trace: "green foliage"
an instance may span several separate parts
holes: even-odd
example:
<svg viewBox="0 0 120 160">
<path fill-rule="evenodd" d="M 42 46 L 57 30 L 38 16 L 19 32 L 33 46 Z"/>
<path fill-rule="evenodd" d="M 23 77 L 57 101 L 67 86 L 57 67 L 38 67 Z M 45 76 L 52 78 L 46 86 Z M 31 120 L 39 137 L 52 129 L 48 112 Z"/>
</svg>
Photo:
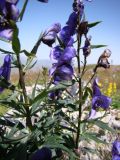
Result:
<svg viewBox="0 0 120 160">
<path fill-rule="evenodd" d="M 89 29 L 90 28 L 94 27 L 100 23 L 102 22 L 100 21 L 96 21 L 98 22 L 95 22 L 88 24 Z"/>
<path fill-rule="evenodd" d="M 107 47 L 107 45 L 91 45 L 91 49 L 95 49 L 105 47 Z"/>
<path fill-rule="evenodd" d="M 14 29 L 12 41 L 12 48 L 15 53 L 18 54 L 20 53 L 20 47 L 21 49 L 19 38 L 18 37 L 19 31 L 16 25 L 14 24 L 13 23 Z"/>
</svg>

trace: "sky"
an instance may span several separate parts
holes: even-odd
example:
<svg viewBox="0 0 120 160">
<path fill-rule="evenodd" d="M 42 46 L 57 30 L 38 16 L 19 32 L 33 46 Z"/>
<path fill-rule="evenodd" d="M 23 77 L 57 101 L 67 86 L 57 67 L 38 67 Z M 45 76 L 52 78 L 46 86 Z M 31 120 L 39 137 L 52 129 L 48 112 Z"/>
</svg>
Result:
<svg viewBox="0 0 120 160">
<path fill-rule="evenodd" d="M 72 11 L 72 6 L 73 0 L 51 0 L 47 3 L 43 3 L 39 2 L 36 0 L 29 0 L 29 2 L 22 21 L 17 23 L 18 26 L 20 31 L 19 33 L 19 37 L 21 42 L 21 48 L 30 51 L 39 37 L 40 33 L 46 29 L 54 23 L 58 22 L 61 23 L 62 28 L 64 26 L 69 16 Z M 108 45 L 107 48 L 109 48 L 112 52 L 112 54 L 109 61 L 113 64 L 120 64 L 120 0 L 94 0 L 91 2 L 85 2 L 85 9 L 86 19 L 90 23 L 97 21 L 102 21 L 102 23 L 93 28 L 91 28 L 89 33 L 87 34 L 92 36 L 92 41 L 90 42 L 94 45 L 99 44 L 103 44 Z M 39 48 L 37 55 L 37 59 L 41 60 L 44 59 L 49 59 L 50 48 L 47 46 L 42 44 Z M 100 48 L 102 49 L 95 49 L 93 50 L 88 58 L 88 63 L 91 64 L 96 63 L 104 48 Z M 0 48 L 9 50 L 10 48 L 11 50 L 11 45 L 7 43 L 0 41 Z M 24 2 L 24 0 L 19 0 L 18 7 L 20 9 L 21 9 Z"/>
</svg>

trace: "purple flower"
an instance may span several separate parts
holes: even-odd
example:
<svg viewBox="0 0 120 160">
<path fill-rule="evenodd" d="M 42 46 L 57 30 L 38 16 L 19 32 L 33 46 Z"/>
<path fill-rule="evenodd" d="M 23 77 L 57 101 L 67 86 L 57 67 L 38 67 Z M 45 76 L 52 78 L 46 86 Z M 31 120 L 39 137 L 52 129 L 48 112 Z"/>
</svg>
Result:
<svg viewBox="0 0 120 160">
<path fill-rule="evenodd" d="M 0 78 L 2 78 L 2 77 L 7 81 L 9 81 L 10 77 L 11 67 L 11 55 L 6 55 L 4 59 L 4 63 L 3 64 L 1 68 L 0 66 Z M 0 91 L 1 93 L 4 89 L 4 87 L 0 86 Z"/>
<path fill-rule="evenodd" d="M 76 12 L 72 12 L 74 13 L 71 13 L 67 22 L 66 23 L 67 25 L 63 27 L 61 31 L 60 32 L 59 36 L 60 40 L 64 43 L 65 46 L 70 46 L 71 45 L 72 46 L 74 42 L 73 38 L 72 37 L 75 33 L 77 25 L 77 16 Z"/>
<path fill-rule="evenodd" d="M 9 27 L 5 26 L 7 27 L 4 27 L 0 25 L 0 37 L 8 40 L 12 40 L 13 30 L 13 29 L 8 26 Z"/>
<path fill-rule="evenodd" d="M 77 12 L 72 12 L 74 13 L 71 13 L 67 22 L 66 23 L 69 27 L 70 35 L 74 35 L 75 33 L 75 32 L 77 25 L 77 17 L 78 17 L 76 13 Z"/>
<path fill-rule="evenodd" d="M 91 42 L 91 37 L 87 38 L 86 37 L 85 43 L 83 49 L 83 54 L 86 58 L 91 52 L 91 47 L 90 40 Z"/>
<path fill-rule="evenodd" d="M 76 12 L 80 11 L 80 16 L 82 16 L 84 12 L 84 5 L 82 1 L 80 0 L 75 0 L 77 1 L 73 3 L 73 10 Z"/>
<path fill-rule="evenodd" d="M 120 140 L 116 139 L 113 144 L 112 149 L 112 160 L 120 160 Z"/>
<path fill-rule="evenodd" d="M 74 58 L 76 56 L 76 52 L 75 48 L 71 46 L 72 47 L 66 47 L 64 51 L 63 52 L 63 53 L 60 58 L 61 61 L 64 62 L 70 63 L 73 57 Z"/>
<path fill-rule="evenodd" d="M 102 94 L 99 87 L 98 79 L 96 78 L 93 83 L 93 92 L 92 103 L 92 107 L 89 117 L 89 119 L 95 118 L 94 117 L 96 113 L 96 110 L 99 108 L 104 108 L 102 109 L 107 110 L 109 107 L 111 103 L 111 98 L 107 97 L 108 96 L 102 95 Z"/>
<path fill-rule="evenodd" d="M 30 160 L 51 160 L 52 158 L 52 153 L 50 149 L 46 147 L 44 147 L 36 151 L 32 157 L 32 159 Z"/>
<path fill-rule="evenodd" d="M 72 77 L 74 72 L 72 66 L 69 64 L 64 64 L 62 65 L 57 67 L 54 73 L 53 72 L 54 76 L 53 74 L 54 78 L 54 84 L 57 84 L 61 81 L 68 81 L 72 80 Z"/>
<path fill-rule="evenodd" d="M 60 41 L 61 40 L 64 44 L 66 46 L 67 46 L 71 39 L 70 28 L 69 26 L 64 26 L 66 27 L 63 27 L 59 34 Z"/>
<path fill-rule="evenodd" d="M 70 37 L 69 42 L 68 40 L 67 46 L 73 46 L 74 41 L 73 37 Z"/>
<path fill-rule="evenodd" d="M 95 67 L 94 71 L 95 73 L 98 67 L 102 67 L 106 69 L 106 68 L 110 68 L 110 64 L 108 60 L 108 59 L 111 55 L 111 51 L 109 49 L 105 49 L 104 51 L 100 56 L 97 63 L 96 67 Z"/>
<path fill-rule="evenodd" d="M 119 155 L 115 155 L 112 159 L 113 160 L 120 160 L 120 156 Z"/>
<path fill-rule="evenodd" d="M 53 43 L 54 43 L 57 36 L 57 33 L 60 32 L 61 28 L 61 25 L 59 23 L 55 23 L 57 24 L 53 24 L 47 31 L 46 30 L 43 36 L 42 41 L 45 45 L 46 44 L 51 47 Z"/>
<path fill-rule="evenodd" d="M 48 95 L 51 100 L 55 100 L 59 98 L 62 92 L 59 90 L 51 92 L 48 94 Z"/>
<path fill-rule="evenodd" d="M 59 60 L 61 56 L 63 51 L 61 47 L 59 46 L 55 46 L 57 47 L 52 48 L 50 54 L 50 58 L 53 60 L 57 60 L 58 61 Z"/>
<path fill-rule="evenodd" d="M 75 51 L 74 47 L 70 46 L 72 47 L 66 47 L 63 51 L 61 47 L 60 49 L 60 46 L 57 46 L 53 48 L 52 49 L 50 55 L 51 59 L 56 60 L 58 60 L 56 61 L 60 64 L 64 62 L 70 63 L 73 57 L 74 58 L 76 55 L 76 49 Z"/>
<path fill-rule="evenodd" d="M 80 20 L 81 20 L 84 14 L 84 3 L 83 2 L 85 1 L 82 0 L 74 0 L 73 7 L 73 9 L 75 12 L 80 14 L 79 17 L 80 15 Z M 86 0 L 86 1 L 91 2 L 93 0 Z"/>
<path fill-rule="evenodd" d="M 38 0 L 38 1 L 46 3 L 48 3 L 48 0 Z"/>
<path fill-rule="evenodd" d="M 99 87 L 102 85 L 100 84 L 98 78 L 95 78 L 93 82 L 92 88 L 93 90 L 93 96 L 101 96 L 102 95 Z"/>
<path fill-rule="evenodd" d="M 110 104 L 111 104 L 111 98 L 110 98 L 106 96 L 103 95 L 99 96 L 94 96 L 92 100 L 92 108 L 96 110 L 99 106 L 100 107 L 104 109 L 105 110 L 107 110 L 108 109 Z"/>
<path fill-rule="evenodd" d="M 0 5 L 0 14 L 1 12 L 0 20 L 0 37 L 8 40 L 12 40 L 13 29 L 10 23 L 10 20 L 12 20 L 16 22 L 19 16 L 19 11 L 16 7 L 16 5 L 18 2 L 18 0 L 1 0 Z"/>
</svg>

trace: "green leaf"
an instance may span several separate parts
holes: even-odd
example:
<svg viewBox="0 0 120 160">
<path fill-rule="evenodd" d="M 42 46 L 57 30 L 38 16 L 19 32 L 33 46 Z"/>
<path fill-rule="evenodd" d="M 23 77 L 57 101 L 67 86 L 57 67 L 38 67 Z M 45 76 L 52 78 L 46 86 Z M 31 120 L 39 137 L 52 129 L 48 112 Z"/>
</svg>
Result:
<svg viewBox="0 0 120 160">
<path fill-rule="evenodd" d="M 89 153 L 93 154 L 97 154 L 97 153 L 96 149 L 88 148 L 89 147 L 84 147 L 81 149 L 87 153 L 89 152 Z"/>
<path fill-rule="evenodd" d="M 87 87 L 86 86 L 83 96 L 83 101 L 85 101 L 87 99 L 88 95 L 92 96 L 92 92 L 91 88 Z"/>
<path fill-rule="evenodd" d="M 76 130 L 72 128 L 62 125 L 60 125 L 61 128 L 65 130 L 67 130 L 73 133 L 73 132 L 76 133 Z"/>
<path fill-rule="evenodd" d="M 32 50 L 31 51 L 31 55 L 35 56 L 40 45 L 42 41 L 43 35 L 44 33 L 41 32 L 40 36 L 35 45 L 34 45 Z"/>
<path fill-rule="evenodd" d="M 7 160 L 26 160 L 27 158 L 27 148 L 28 148 L 26 143 L 20 143 L 16 145 L 12 148 L 12 151 L 11 149 L 7 155 L 8 156 L 4 158 Z"/>
<path fill-rule="evenodd" d="M 14 29 L 12 43 L 12 48 L 15 53 L 18 54 L 20 53 L 20 47 L 21 49 L 20 42 L 18 36 L 19 31 L 16 25 L 14 23 Z"/>
<path fill-rule="evenodd" d="M 3 89 L 4 88 L 8 89 L 8 88 L 10 84 L 4 77 L 0 76 L 0 87 L 1 85 Z"/>
<path fill-rule="evenodd" d="M 16 123 L 11 129 L 11 130 L 7 136 L 8 137 L 10 138 L 13 137 L 18 130 L 18 124 L 20 123 Z"/>
<path fill-rule="evenodd" d="M 38 74 L 38 76 L 35 83 L 34 87 L 32 91 L 32 99 L 35 98 L 36 88 L 37 84 L 39 80 L 40 75 L 40 71 Z"/>
<path fill-rule="evenodd" d="M 13 127 L 16 125 L 16 124 L 8 119 L 5 118 L 5 119 L 0 118 L 0 124 L 4 126 Z M 20 121 L 18 124 L 17 122 L 17 126 L 19 129 L 23 129 L 24 127 L 22 123 Z"/>
<path fill-rule="evenodd" d="M 96 120 L 94 124 L 101 128 L 101 129 L 110 131 L 110 132 L 114 133 L 115 132 L 112 128 L 108 126 L 108 124 L 99 120 L 97 120 L 97 122 Z"/>
<path fill-rule="evenodd" d="M 46 128 L 50 126 L 52 126 L 57 122 L 57 118 L 53 117 L 55 118 L 49 117 L 46 119 L 46 122 L 44 126 Z"/>
<path fill-rule="evenodd" d="M 15 95 L 13 93 L 13 97 L 9 97 L 8 99 L 4 99 L 2 100 L 1 98 L 0 103 L 1 104 L 2 104 L 6 106 L 7 108 L 12 109 L 16 111 L 18 111 L 18 113 L 20 113 L 24 115 L 26 114 L 26 111 L 22 103 L 21 105 L 19 102 L 15 102 L 15 101 L 11 99 L 14 98 Z"/>
<path fill-rule="evenodd" d="M 46 89 L 44 90 L 39 94 L 31 101 L 31 105 L 37 102 L 38 100 L 39 102 L 40 103 L 43 99 L 44 98 L 47 96 L 48 92 Z"/>
<path fill-rule="evenodd" d="M 73 151 L 63 145 L 64 141 L 62 138 L 56 135 L 52 136 L 49 136 L 45 138 L 46 142 L 42 145 L 47 146 L 51 148 L 58 148 L 63 150 L 68 153 L 70 160 L 75 160 L 79 158 L 73 153 L 75 152 L 71 152 Z"/>
<path fill-rule="evenodd" d="M 27 61 L 23 69 L 23 72 L 25 72 L 35 66 L 34 65 L 37 63 L 37 61 L 33 62 L 33 58 L 34 58 L 33 56 L 30 56 L 27 58 Z M 33 62 L 33 63 L 32 63 Z"/>
<path fill-rule="evenodd" d="M 63 81 L 61 82 L 57 85 L 49 89 L 48 92 L 59 90 L 63 90 L 66 89 L 66 88 L 71 86 L 72 84 L 72 82 L 70 81 Z"/>
<path fill-rule="evenodd" d="M 82 138 L 89 141 L 92 140 L 96 142 L 96 143 L 100 143 L 107 144 L 106 142 L 98 138 L 97 137 L 97 133 L 87 132 L 86 132 L 82 134 Z"/>
<path fill-rule="evenodd" d="M 14 53 L 0 48 L 0 52 L 4 53 L 5 54 L 14 54 Z"/>
<path fill-rule="evenodd" d="M 107 47 L 107 45 L 91 45 L 91 49 L 95 49 L 105 47 Z"/>
<path fill-rule="evenodd" d="M 31 103 L 32 104 L 37 103 L 35 102 L 40 101 L 48 95 L 48 93 L 58 90 L 63 90 L 72 85 L 69 81 L 64 81 L 66 82 L 62 82 L 57 85 L 53 87 L 48 89 L 44 89 L 41 93 L 34 98 Z"/>
<path fill-rule="evenodd" d="M 95 22 L 88 24 L 88 27 L 91 28 L 97 25 L 103 21 L 98 21 L 96 22 Z"/>
<path fill-rule="evenodd" d="M 28 0 L 26 0 L 24 4 L 21 12 L 19 16 L 20 20 L 21 21 L 22 21 L 25 11 L 26 8 L 28 3 Z"/>
<path fill-rule="evenodd" d="M 65 141 L 65 146 L 69 148 L 70 149 L 74 149 L 75 148 L 75 144 L 74 137 L 68 133 L 69 134 L 66 133 L 65 135 L 63 132 L 63 136 L 62 136 Z"/>
</svg>

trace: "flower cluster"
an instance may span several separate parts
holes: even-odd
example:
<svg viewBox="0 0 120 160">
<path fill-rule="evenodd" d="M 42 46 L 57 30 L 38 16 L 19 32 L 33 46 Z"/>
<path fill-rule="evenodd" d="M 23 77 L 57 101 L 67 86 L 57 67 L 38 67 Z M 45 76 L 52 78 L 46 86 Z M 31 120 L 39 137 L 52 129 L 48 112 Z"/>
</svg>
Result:
<svg viewBox="0 0 120 160">
<path fill-rule="evenodd" d="M 111 103 L 111 98 L 108 97 L 102 94 L 99 87 L 100 87 L 100 85 L 98 79 L 99 78 L 95 78 L 93 84 L 92 89 L 93 87 L 93 92 L 92 103 L 92 107 L 89 118 L 90 119 L 94 118 L 97 110 L 99 107 L 105 110 L 107 110 L 109 107 Z"/>
<path fill-rule="evenodd" d="M 76 55 L 76 51 L 74 47 L 73 48 L 74 40 L 74 36 L 77 30 L 78 19 L 79 20 L 80 20 L 83 13 L 83 10 L 80 8 L 84 8 L 83 3 L 79 1 L 75 3 L 73 3 L 73 11 L 70 15 L 66 24 L 61 30 L 58 35 L 58 41 L 60 42 L 59 45 L 56 46 L 51 49 L 51 51 L 50 55 L 51 59 L 55 61 L 55 62 L 50 70 L 50 75 L 53 76 L 54 80 L 53 81 L 54 84 L 57 84 L 62 81 L 66 81 L 72 80 L 73 75 L 74 73 L 73 68 L 71 64 L 72 60 Z M 53 92 L 51 97 L 53 97 L 53 95 L 56 95 Z M 58 93 L 57 94 L 58 96 Z"/>
<path fill-rule="evenodd" d="M 13 26 L 12 28 L 11 21 L 12 21 L 16 22 L 19 16 L 19 11 L 16 7 L 16 5 L 18 2 L 18 0 L 1 0 L 0 3 L 0 37 L 8 40 L 12 40 L 13 30 Z"/>
<path fill-rule="evenodd" d="M 10 78 L 11 66 L 11 55 L 6 55 L 4 59 L 4 63 L 3 64 L 0 68 L 0 79 L 4 78 L 5 81 L 8 82 Z M 4 87 L 2 86 L 0 86 L 0 94 L 4 89 Z"/>
</svg>

